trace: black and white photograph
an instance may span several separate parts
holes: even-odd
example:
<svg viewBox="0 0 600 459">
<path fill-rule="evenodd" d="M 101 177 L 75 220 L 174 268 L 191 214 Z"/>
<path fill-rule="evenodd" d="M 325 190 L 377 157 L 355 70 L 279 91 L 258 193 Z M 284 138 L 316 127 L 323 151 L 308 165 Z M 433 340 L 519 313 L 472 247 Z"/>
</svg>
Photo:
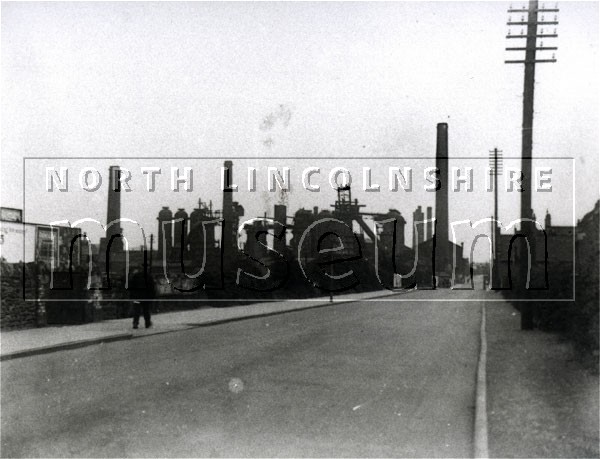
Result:
<svg viewBox="0 0 600 459">
<path fill-rule="evenodd" d="M 595 1 L 366 1 L 1 1 L 0 11 L 0 458 L 92 457 L 125 458 L 201 457 L 600 458 L 599 311 L 600 118 L 599 3 Z"/>
</svg>

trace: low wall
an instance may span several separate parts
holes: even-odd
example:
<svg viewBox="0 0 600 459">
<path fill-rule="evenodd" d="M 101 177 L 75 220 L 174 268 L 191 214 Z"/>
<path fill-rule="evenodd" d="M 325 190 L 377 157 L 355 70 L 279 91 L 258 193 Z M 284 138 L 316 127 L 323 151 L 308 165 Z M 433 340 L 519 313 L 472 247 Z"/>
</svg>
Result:
<svg viewBox="0 0 600 459">
<path fill-rule="evenodd" d="M 10 264 L 2 262 L 0 266 L 1 271 L 0 280 L 0 329 L 13 329 L 37 327 L 45 324 L 45 316 L 43 306 L 39 301 L 27 301 L 23 298 L 34 298 L 38 297 L 38 287 L 39 283 L 35 273 L 37 268 L 32 264 Z M 25 269 L 25 284 L 23 274 Z"/>
</svg>

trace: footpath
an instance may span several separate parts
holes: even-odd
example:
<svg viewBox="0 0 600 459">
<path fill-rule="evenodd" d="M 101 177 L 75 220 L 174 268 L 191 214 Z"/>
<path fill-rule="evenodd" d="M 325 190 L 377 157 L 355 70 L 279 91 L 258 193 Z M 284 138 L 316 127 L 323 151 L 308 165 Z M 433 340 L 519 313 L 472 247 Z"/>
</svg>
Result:
<svg viewBox="0 0 600 459">
<path fill-rule="evenodd" d="M 331 304 L 329 296 L 304 300 L 282 301 L 275 301 L 224 307 L 206 307 L 190 310 L 157 314 L 153 316 L 153 326 L 148 329 L 144 328 L 144 321 L 140 319 L 140 328 L 133 330 L 131 318 L 111 320 L 78 325 L 52 326 L 40 328 L 0 332 L 0 361 L 24 357 L 114 341 L 138 338 L 147 336 L 228 322 L 284 313 L 290 311 L 307 309 L 360 300 L 373 299 L 396 294 L 387 290 L 369 292 L 335 295 Z"/>
<path fill-rule="evenodd" d="M 489 302 L 486 307 L 487 359 L 487 414 L 490 457 L 599 457 L 599 378 L 595 371 L 586 367 L 576 353 L 571 343 L 558 334 L 543 332 L 538 330 L 520 331 L 520 314 L 507 302 Z"/>
</svg>

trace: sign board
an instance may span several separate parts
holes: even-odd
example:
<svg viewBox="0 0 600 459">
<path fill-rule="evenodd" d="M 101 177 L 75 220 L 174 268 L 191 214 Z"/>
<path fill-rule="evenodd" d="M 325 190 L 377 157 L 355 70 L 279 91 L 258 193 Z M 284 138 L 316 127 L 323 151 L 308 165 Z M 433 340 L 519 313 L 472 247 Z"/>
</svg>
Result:
<svg viewBox="0 0 600 459">
<path fill-rule="evenodd" d="M 10 263 L 24 262 L 26 263 L 35 261 L 35 252 L 36 226 L 7 221 L 0 221 L 0 257 Z"/>
<path fill-rule="evenodd" d="M 9 263 L 41 261 L 50 265 L 53 259 L 56 267 L 61 266 L 68 266 L 69 260 L 71 243 L 76 236 L 80 234 L 80 229 L 76 228 L 60 227 L 8 221 L 0 221 L 0 257 Z M 79 265 L 80 249 L 80 242 L 78 238 L 73 249 L 73 265 Z"/>
<path fill-rule="evenodd" d="M 22 209 L 9 208 L 1 207 L 0 210 L 0 220 L 10 222 L 22 222 Z"/>
</svg>

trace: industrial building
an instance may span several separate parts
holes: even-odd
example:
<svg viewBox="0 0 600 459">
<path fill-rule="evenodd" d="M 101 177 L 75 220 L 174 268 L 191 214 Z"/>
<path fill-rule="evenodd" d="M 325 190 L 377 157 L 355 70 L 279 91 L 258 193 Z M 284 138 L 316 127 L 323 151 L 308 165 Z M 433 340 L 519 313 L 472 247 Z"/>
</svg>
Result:
<svg viewBox="0 0 600 459">
<path fill-rule="evenodd" d="M 127 316 L 126 267 L 145 263 L 155 280 L 161 310 L 178 309 L 177 303 L 169 300 L 185 298 L 225 301 L 229 299 L 299 298 L 317 296 L 329 291 L 360 291 L 387 288 L 436 288 L 449 286 L 453 273 L 458 283 L 469 273 L 468 260 L 463 257 L 463 247 L 450 242 L 448 235 L 448 125 L 440 122 L 437 126 L 436 165 L 439 175 L 439 186 L 435 193 L 435 209 L 418 207 L 413 216 L 413 224 L 427 219 L 426 225 L 417 225 L 409 248 L 406 243 L 406 219 L 392 204 L 387 212 L 371 213 L 353 195 L 350 185 L 338 187 L 335 199 L 329 209 L 301 208 L 290 214 L 284 202 L 274 205 L 271 216 L 249 219 L 241 203 L 233 200 L 232 189 L 234 166 L 232 161 L 225 161 L 222 207 L 218 209 L 209 201 L 198 199 L 198 205 L 188 213 L 185 208 L 160 207 L 157 212 L 156 229 L 145 249 L 133 250 L 124 243 L 121 222 L 120 166 L 110 166 L 106 233 L 98 245 L 92 244 L 79 229 L 54 227 L 54 235 L 60 243 L 57 254 L 48 252 L 52 239 L 49 226 L 23 224 L 17 214 L 3 210 L 2 228 L 3 238 L 2 255 L 9 261 L 37 261 L 48 264 L 52 256 L 57 257 L 55 278 L 64 286 L 87 290 L 90 262 L 92 269 L 92 286 L 104 289 L 86 293 L 57 290 L 49 294 L 55 300 L 79 295 L 82 303 L 70 302 L 70 308 L 55 308 L 53 321 L 69 323 L 81 308 L 96 304 L 80 321 Z M 22 245 L 8 244 L 18 232 L 10 233 L 13 226 L 34 239 L 26 246 L 35 248 L 25 252 L 26 258 L 13 257 L 13 253 L 23 253 Z M 69 270 L 69 246 L 74 239 L 73 264 Z M 195 302 L 187 302 L 185 307 L 195 307 Z M 239 230 L 244 217 L 247 223 Z M 91 261 L 88 256 L 90 248 L 93 256 Z M 346 279 L 333 281 L 336 276 Z"/>
<path fill-rule="evenodd" d="M 497 254 L 495 258 L 495 270 L 492 281 L 492 286 L 497 289 L 512 290 L 527 283 L 527 279 L 520 279 L 516 267 L 520 261 L 518 244 L 528 244 L 531 261 L 531 267 L 529 275 L 529 288 L 534 290 L 545 291 L 548 297 L 556 298 L 573 295 L 574 268 L 576 241 L 576 228 L 572 226 L 553 226 L 551 214 L 547 211 L 544 220 L 544 228 L 532 224 L 530 231 L 531 237 L 527 242 L 515 227 L 513 234 L 498 234 L 498 243 Z M 531 210 L 531 221 L 537 221 L 535 214 Z"/>
<path fill-rule="evenodd" d="M 292 267 L 284 270 L 287 278 L 277 285 L 288 296 L 317 294 L 329 288 L 321 282 L 306 279 L 305 263 L 323 262 L 322 250 L 336 248 L 339 243 L 335 241 L 336 230 L 327 229 L 341 222 L 343 250 L 336 250 L 336 257 L 351 258 L 344 264 L 360 282 L 353 283 L 353 288 L 364 289 L 410 287 L 426 288 L 448 286 L 453 273 L 461 280 L 468 272 L 468 262 L 463 256 L 463 247 L 453 244 L 448 238 L 448 124 L 437 124 L 436 165 L 439 176 L 439 185 L 436 191 L 435 221 L 432 207 L 427 208 L 427 225 L 417 225 L 411 248 L 405 242 L 405 218 L 393 207 L 386 213 L 371 213 L 364 210 L 365 206 L 352 197 L 350 185 L 337 188 L 337 198 L 330 209 L 300 209 L 290 216 L 285 204 L 274 205 L 272 218 L 256 218 L 242 228 L 242 239 L 238 240 L 238 229 L 244 215 L 244 207 L 232 199 L 233 163 L 225 160 L 223 170 L 223 206 L 217 211 L 211 202 L 198 201 L 198 206 L 190 214 L 182 207 L 173 212 L 169 207 L 161 207 L 157 217 L 157 253 L 152 243 L 146 258 L 154 275 L 161 277 L 166 271 L 168 279 L 159 279 L 159 289 L 164 294 L 222 295 L 225 285 L 228 294 L 237 296 L 253 294 L 239 291 L 240 274 L 250 280 L 250 290 L 261 291 L 259 279 L 269 275 L 280 275 L 282 270 L 273 266 L 283 258 Z M 100 254 L 110 252 L 110 271 L 123 272 L 121 265 L 125 260 L 118 221 L 120 213 L 119 167 L 111 166 L 108 198 L 107 223 L 116 222 L 108 227 L 106 237 L 100 242 Z M 422 221 L 424 216 L 420 205 L 412 217 L 414 222 Z M 375 223 L 375 230 L 364 221 L 371 218 Z M 344 266 L 331 267 L 333 275 Z M 307 294 L 307 285 L 318 290 Z M 138 254 L 132 258 L 143 262 L 143 257 Z M 267 246 L 276 252 L 268 252 Z M 352 231 L 343 231 L 344 226 Z"/>
</svg>

